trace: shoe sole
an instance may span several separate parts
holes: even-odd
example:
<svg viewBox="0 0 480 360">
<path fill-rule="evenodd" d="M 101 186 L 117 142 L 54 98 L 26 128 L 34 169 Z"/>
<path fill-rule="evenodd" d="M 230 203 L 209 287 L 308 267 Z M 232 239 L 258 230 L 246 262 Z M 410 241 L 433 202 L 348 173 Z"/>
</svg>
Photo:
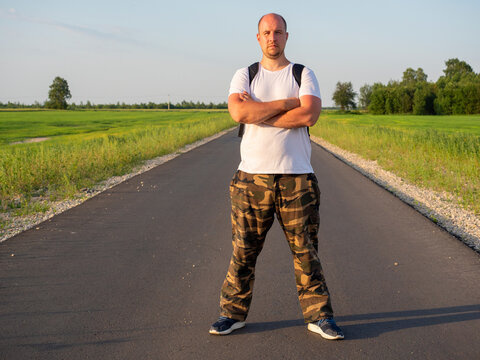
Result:
<svg viewBox="0 0 480 360">
<path fill-rule="evenodd" d="M 244 327 L 245 326 L 245 322 L 239 322 L 241 321 L 234 323 L 230 328 L 224 331 L 221 331 L 221 332 L 214 329 L 210 329 L 209 332 L 210 334 L 217 335 L 227 335 L 231 333 L 233 331 Z"/>
<path fill-rule="evenodd" d="M 325 333 L 322 331 L 320 327 L 312 323 L 309 323 L 307 328 L 308 328 L 309 331 L 319 334 L 324 338 L 330 340 L 339 340 L 344 339 L 344 336 L 342 335 L 333 336 Z"/>
</svg>

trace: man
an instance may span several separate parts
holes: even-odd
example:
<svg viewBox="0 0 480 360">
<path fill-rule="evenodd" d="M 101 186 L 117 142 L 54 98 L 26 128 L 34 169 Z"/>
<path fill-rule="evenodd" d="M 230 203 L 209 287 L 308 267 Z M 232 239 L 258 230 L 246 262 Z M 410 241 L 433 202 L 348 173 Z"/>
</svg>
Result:
<svg viewBox="0 0 480 360">
<path fill-rule="evenodd" d="M 232 79 L 228 101 L 229 112 L 234 120 L 245 125 L 245 131 L 241 145 L 241 163 L 230 184 L 230 193 L 232 205 L 232 219 L 233 253 L 227 275 L 221 290 L 220 317 L 212 326 L 209 332 L 216 335 L 225 335 L 244 326 L 252 297 L 256 259 L 263 246 L 266 235 L 273 222 L 275 214 L 284 231 L 293 256 L 298 295 L 304 318 L 309 330 L 318 333 L 328 339 L 343 339 L 344 335 L 335 323 L 329 295 L 317 253 L 318 238 L 320 191 L 310 163 L 311 148 L 307 127 L 315 125 L 321 111 L 320 93 L 316 77 L 310 69 L 304 67 L 301 77 L 301 87 L 296 83 L 292 71 L 293 64 L 285 57 L 284 50 L 288 36 L 285 19 L 277 14 L 267 14 L 259 20 L 257 38 L 263 54 L 256 76 L 249 85 L 248 68 L 239 69 Z"/>
</svg>

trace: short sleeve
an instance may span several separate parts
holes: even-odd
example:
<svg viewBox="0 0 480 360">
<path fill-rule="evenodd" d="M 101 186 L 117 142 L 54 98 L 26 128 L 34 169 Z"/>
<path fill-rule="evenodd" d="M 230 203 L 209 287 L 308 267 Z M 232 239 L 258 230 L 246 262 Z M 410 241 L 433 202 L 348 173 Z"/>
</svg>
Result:
<svg viewBox="0 0 480 360">
<path fill-rule="evenodd" d="M 299 91 L 299 97 L 306 95 L 312 95 L 317 97 L 321 99 L 321 96 L 318 82 L 315 75 L 313 71 L 306 67 L 305 67 L 302 73 L 301 84 Z"/>
<path fill-rule="evenodd" d="M 232 79 L 230 84 L 229 95 L 236 93 L 242 93 L 245 91 L 250 94 L 250 88 L 248 74 L 248 68 L 243 68 L 238 70 L 237 70 Z"/>
</svg>

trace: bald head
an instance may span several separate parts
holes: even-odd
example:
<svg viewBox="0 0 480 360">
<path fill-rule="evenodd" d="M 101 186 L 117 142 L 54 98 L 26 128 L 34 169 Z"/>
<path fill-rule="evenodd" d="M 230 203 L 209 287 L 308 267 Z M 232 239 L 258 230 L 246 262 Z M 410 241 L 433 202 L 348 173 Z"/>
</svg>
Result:
<svg viewBox="0 0 480 360">
<path fill-rule="evenodd" d="M 258 29 L 260 29 L 260 24 L 261 24 L 263 20 L 269 20 L 273 18 L 276 18 L 282 21 L 284 25 L 284 30 L 286 33 L 287 29 L 287 25 L 285 20 L 281 15 L 274 13 L 268 13 L 270 14 L 263 15 L 260 19 L 258 23 Z"/>
<path fill-rule="evenodd" d="M 258 27 L 257 39 L 264 55 L 262 61 L 266 59 L 274 60 L 283 64 L 286 60 L 284 53 L 284 51 L 288 37 L 288 33 L 286 30 L 286 23 L 283 17 L 277 14 L 271 13 L 263 16 L 262 17 L 259 22 Z M 261 65 L 265 65 L 263 61 Z"/>
</svg>

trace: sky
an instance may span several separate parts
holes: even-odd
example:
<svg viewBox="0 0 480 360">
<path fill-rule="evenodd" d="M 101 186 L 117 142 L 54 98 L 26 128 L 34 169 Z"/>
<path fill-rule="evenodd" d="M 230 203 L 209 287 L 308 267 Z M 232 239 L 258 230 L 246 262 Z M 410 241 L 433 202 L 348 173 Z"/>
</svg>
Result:
<svg viewBox="0 0 480 360">
<path fill-rule="evenodd" d="M 261 52 L 256 39 L 258 19 L 264 14 L 274 12 L 283 15 L 287 22 L 289 35 L 285 53 L 290 61 L 304 64 L 314 71 L 319 82 L 324 106 L 333 106 L 332 96 L 337 82 L 351 81 L 356 92 L 362 85 L 401 79 L 406 68 L 423 68 L 430 82 L 442 75 L 446 59 L 455 58 L 468 62 L 478 74 L 480 66 L 480 0 L 446 0 L 361 1 L 268 1 L 186 1 L 138 0 L 134 1 L 86 0 L 78 1 L 58 0 L 0 0 L 0 102 L 41 103 L 47 99 L 49 86 L 57 75 L 67 80 L 72 96 L 69 102 L 120 103 L 200 101 L 219 103 L 227 100 L 230 81 L 236 70 L 261 59 Z"/>
</svg>

